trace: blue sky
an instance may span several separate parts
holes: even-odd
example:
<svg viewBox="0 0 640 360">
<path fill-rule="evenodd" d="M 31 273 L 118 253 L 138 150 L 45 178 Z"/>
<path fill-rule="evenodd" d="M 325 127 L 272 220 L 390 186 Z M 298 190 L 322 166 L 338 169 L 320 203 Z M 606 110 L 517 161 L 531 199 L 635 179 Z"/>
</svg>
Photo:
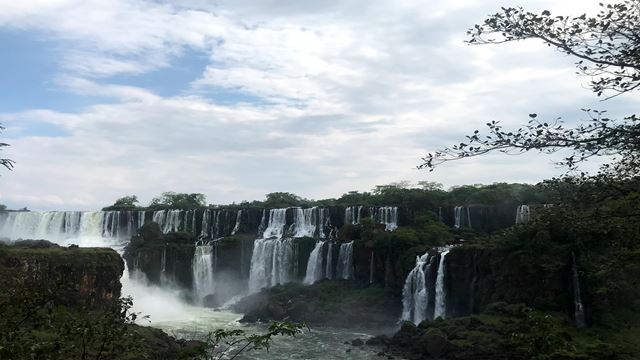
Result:
<svg viewBox="0 0 640 360">
<path fill-rule="evenodd" d="M 637 98 L 614 99 L 602 105 L 584 86 L 588 79 L 576 77 L 571 59 L 534 41 L 496 46 L 466 46 L 466 29 L 511 2 L 458 0 L 432 4 L 419 1 L 288 2 L 222 1 L 217 2 L 93 1 L 58 0 L 43 3 L 27 1 L 0 4 L 0 43 L 4 52 L 0 59 L 0 122 L 7 128 L 1 138 L 12 145 L 3 152 L 17 162 L 15 171 L 0 175 L 0 202 L 11 206 L 38 209 L 97 209 L 124 195 L 137 194 L 144 203 L 162 191 L 202 192 L 212 204 L 257 199 L 272 191 L 290 191 L 309 198 L 334 197 L 351 190 L 367 191 L 379 184 L 401 181 L 439 181 L 447 186 L 502 181 L 535 182 L 562 172 L 551 164 L 553 157 L 530 156 L 518 157 L 488 156 L 454 164 L 428 174 L 414 169 L 425 153 L 456 142 L 491 119 L 516 127 L 533 111 L 548 119 L 563 116 L 569 123 L 580 118 L 579 108 L 606 108 L 623 115 L 638 105 Z M 593 13 L 598 1 L 538 1 L 526 2 L 529 9 L 571 13 L 578 7 Z"/>
</svg>

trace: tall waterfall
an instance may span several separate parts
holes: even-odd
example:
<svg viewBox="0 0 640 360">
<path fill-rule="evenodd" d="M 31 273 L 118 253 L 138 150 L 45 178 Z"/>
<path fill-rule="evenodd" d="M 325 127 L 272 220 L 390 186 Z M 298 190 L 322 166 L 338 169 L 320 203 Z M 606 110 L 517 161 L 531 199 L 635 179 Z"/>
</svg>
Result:
<svg viewBox="0 0 640 360">
<path fill-rule="evenodd" d="M 215 289 L 214 274 L 214 260 L 213 255 L 214 249 L 214 245 L 196 245 L 194 256 L 192 261 L 193 283 L 194 292 L 198 301 L 202 301 L 205 296 L 213 294 Z"/>
<path fill-rule="evenodd" d="M 354 275 L 353 270 L 353 241 L 348 243 L 344 243 L 340 245 L 337 267 L 337 278 L 348 280 L 353 279 Z"/>
<path fill-rule="evenodd" d="M 446 318 L 446 297 L 445 278 L 446 268 L 445 266 L 446 256 L 449 252 L 448 248 L 441 253 L 438 268 L 436 280 L 435 293 L 435 300 L 434 319 L 437 319 L 439 317 Z"/>
<path fill-rule="evenodd" d="M 242 210 L 238 210 L 237 212 L 235 225 L 231 233 L 231 235 L 235 235 L 240 229 L 241 223 L 242 214 Z"/>
<path fill-rule="evenodd" d="M 294 208 L 294 215 L 291 233 L 292 233 L 294 237 L 312 237 L 315 235 L 317 223 L 316 213 L 318 208 L 316 206 L 311 208 L 304 209 L 300 208 Z"/>
<path fill-rule="evenodd" d="M 328 244 L 326 260 L 325 267 L 325 277 L 328 279 L 333 279 L 333 243 L 331 240 Z"/>
<path fill-rule="evenodd" d="M 160 284 L 165 285 L 163 284 L 168 284 L 170 281 L 167 275 L 166 266 L 166 246 L 164 246 L 162 250 L 161 260 L 160 267 Z"/>
<path fill-rule="evenodd" d="M 517 207 L 515 223 L 518 224 L 522 223 L 526 223 L 530 221 L 530 209 L 529 205 L 521 205 Z"/>
<path fill-rule="evenodd" d="M 427 283 L 427 273 L 430 269 L 429 265 L 429 261 L 432 257 L 427 253 L 416 258 L 416 265 L 406 278 L 405 284 L 402 292 L 403 300 L 403 310 L 401 320 L 406 321 L 411 321 L 415 324 L 419 324 L 428 318 L 427 311 L 429 304 L 429 293 Z"/>
<path fill-rule="evenodd" d="M 306 274 L 304 280 L 304 284 L 312 284 L 320 280 L 324 277 L 323 258 L 323 249 L 325 242 L 323 241 L 317 241 L 315 246 L 309 257 L 306 270 Z"/>
<path fill-rule="evenodd" d="M 575 256 L 575 255 L 572 251 L 572 274 L 573 290 L 574 312 L 574 318 L 576 327 L 581 328 L 586 326 L 584 308 L 581 297 L 581 291 L 580 287 L 579 278 Z"/>
<path fill-rule="evenodd" d="M 392 231 L 398 228 L 398 207 L 384 206 L 384 207 L 372 208 L 371 211 L 372 218 L 375 223 L 381 224 L 385 224 L 387 231 Z"/>
<path fill-rule="evenodd" d="M 454 227 L 456 228 L 460 228 L 461 226 L 462 208 L 464 207 L 460 206 L 456 206 L 454 209 Z"/>
</svg>

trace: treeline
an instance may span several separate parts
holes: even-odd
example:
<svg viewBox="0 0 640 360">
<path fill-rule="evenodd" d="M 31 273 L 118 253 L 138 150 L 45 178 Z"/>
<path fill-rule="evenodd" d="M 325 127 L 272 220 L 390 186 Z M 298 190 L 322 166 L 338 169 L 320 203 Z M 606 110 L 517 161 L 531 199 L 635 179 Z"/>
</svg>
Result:
<svg viewBox="0 0 640 360">
<path fill-rule="evenodd" d="M 133 195 L 127 196 L 117 199 L 114 203 L 102 210 L 120 210 L 191 209 L 209 207 L 240 208 L 279 208 L 299 206 L 303 207 L 320 206 L 353 206 L 357 205 L 370 206 L 377 205 L 404 206 L 416 209 L 423 208 L 433 208 L 438 206 L 483 205 L 503 206 L 523 204 L 540 204 L 553 202 L 553 192 L 549 190 L 549 186 L 544 182 L 537 185 L 513 183 L 496 183 L 488 185 L 481 184 L 457 186 L 444 190 L 441 184 L 430 182 L 421 182 L 414 184 L 405 181 L 386 185 L 379 185 L 368 192 L 351 191 L 338 198 L 331 198 L 318 200 L 308 199 L 289 192 L 275 192 L 267 194 L 264 200 L 244 201 L 239 203 L 225 204 L 207 204 L 206 195 L 199 193 L 187 193 L 165 192 L 156 197 L 146 206 L 141 206 L 137 196 Z"/>
</svg>

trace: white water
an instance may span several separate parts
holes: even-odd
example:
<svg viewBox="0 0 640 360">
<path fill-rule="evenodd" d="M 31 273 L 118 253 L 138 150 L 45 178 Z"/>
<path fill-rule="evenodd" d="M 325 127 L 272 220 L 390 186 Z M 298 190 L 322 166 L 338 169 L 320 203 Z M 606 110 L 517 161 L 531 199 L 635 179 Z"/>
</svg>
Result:
<svg viewBox="0 0 640 360">
<path fill-rule="evenodd" d="M 242 210 L 238 210 L 237 212 L 235 225 L 231 233 L 231 235 L 235 235 L 240 229 L 241 224 Z"/>
<path fill-rule="evenodd" d="M 315 246 L 309 257 L 305 274 L 304 283 L 310 285 L 322 279 L 324 275 L 323 260 L 323 248 L 326 242 L 322 241 L 317 241 Z"/>
<path fill-rule="evenodd" d="M 428 271 L 429 261 L 431 257 L 427 252 L 425 254 L 416 258 L 416 265 L 406 278 L 402 293 L 403 299 L 403 310 L 401 320 L 406 321 L 411 321 L 416 324 L 418 324 L 427 319 L 427 310 L 429 303 L 429 297 L 426 272 Z"/>
<path fill-rule="evenodd" d="M 384 206 L 385 207 L 371 208 L 372 219 L 376 222 L 374 223 L 385 224 L 386 228 L 385 227 L 386 231 L 394 231 L 398 226 L 398 207 Z"/>
<path fill-rule="evenodd" d="M 362 206 L 350 206 L 345 209 L 345 224 L 350 224 L 355 225 L 360 223 L 361 217 Z"/>
<path fill-rule="evenodd" d="M 325 277 L 328 279 L 333 279 L 333 243 L 331 240 L 328 244 L 326 260 L 325 267 Z"/>
<path fill-rule="evenodd" d="M 449 252 L 448 248 L 441 253 L 438 267 L 435 290 L 435 305 L 434 314 L 433 318 L 436 319 L 440 317 L 444 319 L 446 316 L 446 299 L 445 278 L 446 266 L 445 268 L 446 256 Z"/>
<path fill-rule="evenodd" d="M 521 205 L 517 207 L 515 223 L 518 224 L 522 223 L 526 223 L 530 221 L 530 209 L 529 205 Z"/>
<path fill-rule="evenodd" d="M 284 284 L 291 281 L 291 272 L 293 264 L 293 244 L 291 239 L 258 239 L 254 241 L 254 245 L 251 263 L 249 282 L 249 292 L 254 293 L 265 287 L 271 287 L 278 284 Z"/>
<path fill-rule="evenodd" d="M 353 241 L 348 243 L 344 243 L 340 245 L 337 267 L 337 278 L 342 279 L 349 280 L 354 278 L 353 269 Z"/>
<path fill-rule="evenodd" d="M 456 228 L 460 228 L 461 226 L 461 222 L 462 208 L 464 207 L 460 206 L 456 206 L 454 209 L 454 227 Z"/>
<path fill-rule="evenodd" d="M 202 302 L 203 298 L 214 293 L 215 289 L 214 270 L 214 259 L 213 255 L 214 249 L 214 245 L 199 245 L 195 247 L 194 256 L 192 262 L 193 284 L 194 293 L 198 302 Z"/>
</svg>

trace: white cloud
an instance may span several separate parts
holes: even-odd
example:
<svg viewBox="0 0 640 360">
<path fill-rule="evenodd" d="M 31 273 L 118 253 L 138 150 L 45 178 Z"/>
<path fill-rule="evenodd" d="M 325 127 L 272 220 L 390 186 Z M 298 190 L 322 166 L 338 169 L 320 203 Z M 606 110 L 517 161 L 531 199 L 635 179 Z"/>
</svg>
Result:
<svg viewBox="0 0 640 360">
<path fill-rule="evenodd" d="M 492 2 L 460 1 L 433 3 L 414 1 L 293 2 L 279 1 L 221 1 L 218 6 L 196 1 L 173 3 L 113 1 L 0 2 L 0 26 L 33 30 L 59 48 L 61 66 L 56 81 L 66 90 L 77 94 L 107 97 L 111 101 L 70 112 L 33 108 L 22 112 L 0 114 L 0 121 L 8 127 L 6 134 L 12 146 L 7 153 L 18 162 L 15 172 L 0 177 L 0 202 L 36 208 L 98 208 L 123 195 L 135 193 L 146 200 L 164 190 L 204 192 L 214 204 L 258 198 L 271 191 L 289 191 L 316 198 L 334 196 L 353 189 L 367 190 L 378 184 L 407 179 L 416 181 L 428 177 L 448 185 L 500 181 L 537 181 L 560 172 L 543 156 L 510 157 L 492 156 L 451 164 L 431 174 L 414 170 L 424 153 L 461 140 L 467 133 L 494 119 L 515 127 L 532 111 L 551 118 L 559 114 L 574 115 L 577 108 L 593 106 L 595 98 L 579 86 L 587 80 L 575 77 L 571 60 L 533 41 L 496 47 L 464 45 L 465 29 L 500 8 Z M 113 82 L 111 75 L 138 75 L 176 65 L 188 48 L 206 54 L 210 62 L 179 96 L 163 97 L 149 89 Z M 54 124 L 69 133 L 66 137 L 18 137 L 16 129 L 43 122 Z M 222 90 L 260 97 L 263 102 L 228 103 L 209 96 L 208 90 Z M 542 1 L 530 5 L 535 8 L 551 7 L 567 11 L 565 3 Z M 627 109 L 634 104 L 615 100 L 609 104 Z"/>
</svg>

